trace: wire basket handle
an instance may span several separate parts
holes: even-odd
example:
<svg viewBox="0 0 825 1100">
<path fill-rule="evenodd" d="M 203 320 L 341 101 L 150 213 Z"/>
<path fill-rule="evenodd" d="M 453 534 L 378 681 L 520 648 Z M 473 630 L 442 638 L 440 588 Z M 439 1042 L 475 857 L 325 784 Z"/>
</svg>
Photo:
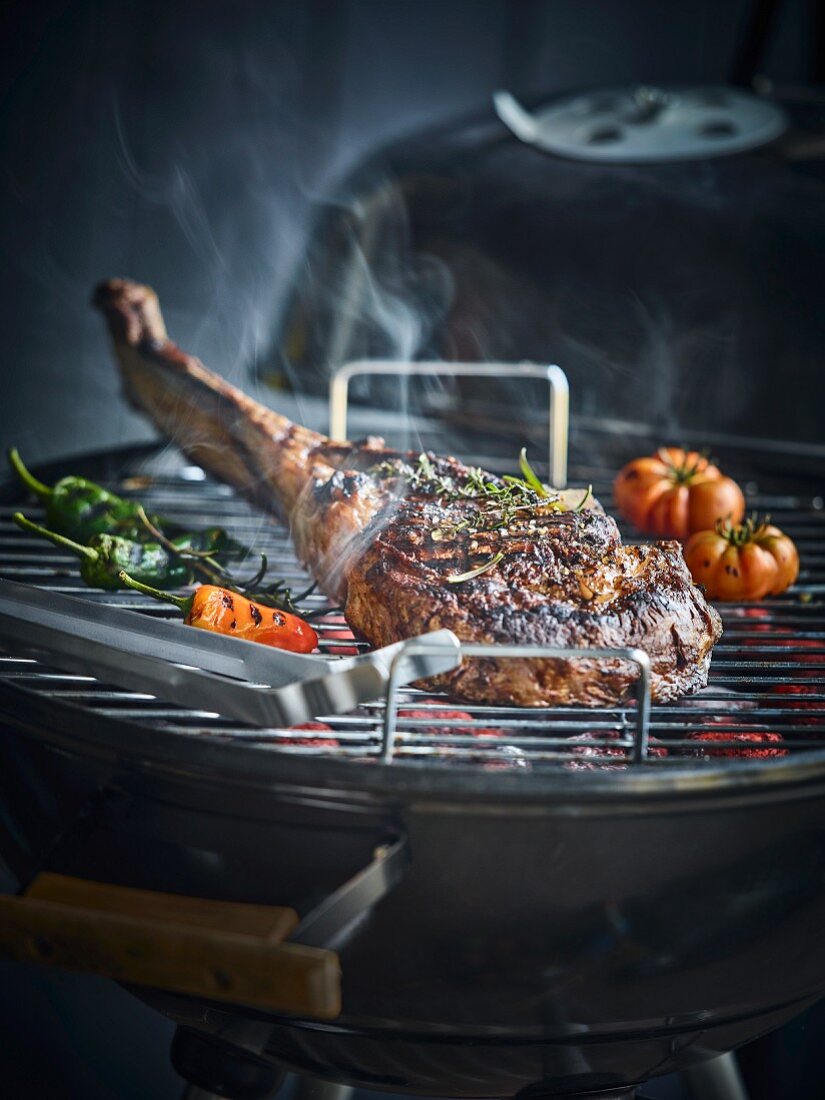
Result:
<svg viewBox="0 0 825 1100">
<path fill-rule="evenodd" d="M 330 411 L 330 437 L 342 441 L 347 439 L 347 421 L 349 382 L 354 377 L 363 375 L 420 376 L 451 376 L 503 378 L 510 381 L 536 378 L 545 380 L 548 387 L 548 415 L 549 425 L 548 478 L 551 485 L 558 489 L 566 489 L 569 427 L 569 388 L 565 372 L 556 365 L 525 362 L 517 363 L 475 363 L 369 360 L 360 360 L 347 363 L 335 369 L 330 381 L 329 397 Z"/>
<path fill-rule="evenodd" d="M 637 701 L 633 747 L 631 762 L 640 765 L 646 758 L 648 753 L 651 698 L 651 664 L 647 653 L 637 648 L 569 648 L 550 646 L 499 645 L 460 643 L 461 657 L 534 658 L 626 660 L 638 666 L 639 674 L 636 684 L 636 697 Z M 398 692 L 401 682 L 401 662 L 405 657 L 432 652 L 436 643 L 415 637 L 404 645 L 392 664 L 385 696 L 385 707 L 381 757 L 381 763 L 392 764 L 394 760 L 397 726 Z"/>
</svg>

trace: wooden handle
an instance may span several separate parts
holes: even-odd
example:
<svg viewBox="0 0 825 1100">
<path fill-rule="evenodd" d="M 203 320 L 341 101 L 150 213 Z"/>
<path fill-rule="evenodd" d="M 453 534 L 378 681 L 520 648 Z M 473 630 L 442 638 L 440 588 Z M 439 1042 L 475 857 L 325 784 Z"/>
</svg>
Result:
<svg viewBox="0 0 825 1100">
<path fill-rule="evenodd" d="M 298 924 L 297 912 L 290 908 L 196 898 L 126 887 L 47 872 L 43 872 L 34 879 L 25 892 L 25 898 L 76 906 L 91 910 L 159 920 L 172 923 L 237 933 L 276 942 L 284 941 Z"/>
<path fill-rule="evenodd" d="M 172 991 L 322 1019 L 334 1018 L 340 1011 L 340 966 L 335 952 L 281 942 L 297 924 L 297 916 L 291 909 L 215 901 L 146 891 L 42 873 L 22 896 L 0 896 L 0 954 L 23 961 L 33 961 Z"/>
</svg>

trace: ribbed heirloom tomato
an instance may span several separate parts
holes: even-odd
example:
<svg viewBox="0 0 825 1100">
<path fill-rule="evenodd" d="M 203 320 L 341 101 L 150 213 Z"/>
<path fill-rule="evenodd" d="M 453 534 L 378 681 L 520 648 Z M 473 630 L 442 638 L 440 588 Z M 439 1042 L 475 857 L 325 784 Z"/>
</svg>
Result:
<svg viewBox="0 0 825 1100">
<path fill-rule="evenodd" d="M 799 572 L 799 559 L 796 547 L 792 540 L 776 527 L 765 523 L 758 525 L 751 519 L 739 525 L 717 523 L 716 528 L 695 533 L 688 542 L 684 551 L 685 560 L 695 581 L 704 586 L 708 598 L 729 601 L 759 600 L 766 596 L 780 594 L 796 580 Z"/>
<path fill-rule="evenodd" d="M 727 477 L 702 454 L 668 446 L 659 450 L 656 454 L 631 461 L 620 472 L 614 481 L 614 499 L 619 512 L 643 533 L 684 540 L 693 532 L 711 528 L 720 518 L 738 524 L 744 516 L 745 504 L 743 493 L 735 481 Z"/>
</svg>

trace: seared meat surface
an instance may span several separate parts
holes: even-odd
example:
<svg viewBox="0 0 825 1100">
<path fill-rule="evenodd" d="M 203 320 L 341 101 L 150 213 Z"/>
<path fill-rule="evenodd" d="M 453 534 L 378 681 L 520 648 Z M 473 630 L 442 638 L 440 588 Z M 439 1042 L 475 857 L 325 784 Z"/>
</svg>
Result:
<svg viewBox="0 0 825 1100">
<path fill-rule="evenodd" d="M 572 647 L 644 648 L 652 660 L 654 697 L 664 700 L 705 685 L 712 644 L 720 636 L 719 619 L 691 581 L 677 543 L 624 548 L 614 520 L 599 510 L 560 510 L 557 500 L 534 500 L 516 509 L 482 498 L 450 500 L 438 491 L 405 485 L 403 496 L 387 504 L 370 531 L 369 541 L 348 566 L 346 614 L 350 625 L 376 646 L 445 626 L 467 641 Z M 628 696 L 638 671 L 632 663 L 620 661 L 535 659 L 472 659 L 439 682 L 457 698 L 531 706 L 564 703 L 608 705 Z M 451 472 L 458 486 L 473 472 L 455 463 Z"/>
<path fill-rule="evenodd" d="M 448 458 L 391 452 L 378 439 L 343 445 L 295 425 L 227 384 L 168 341 L 154 294 L 147 288 L 120 279 L 99 286 L 94 299 L 107 318 L 129 398 L 194 460 L 289 521 L 299 555 L 331 598 L 344 602 L 347 621 L 357 634 L 377 646 L 446 626 L 465 641 L 577 647 L 642 648 L 651 658 L 653 697 L 664 701 L 705 686 L 712 646 L 721 634 L 720 619 L 691 580 L 677 543 L 623 547 L 615 522 L 591 502 L 579 511 L 581 491 L 546 494 L 523 482 L 501 479 Z M 619 704 L 631 696 L 637 672 L 634 664 L 621 660 L 472 658 L 434 684 L 461 699 L 526 706 Z"/>
</svg>

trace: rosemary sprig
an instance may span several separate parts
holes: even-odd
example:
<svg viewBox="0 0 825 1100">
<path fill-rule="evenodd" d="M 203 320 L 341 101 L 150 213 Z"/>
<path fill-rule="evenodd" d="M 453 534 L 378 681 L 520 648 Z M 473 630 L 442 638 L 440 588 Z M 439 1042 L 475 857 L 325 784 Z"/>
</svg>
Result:
<svg viewBox="0 0 825 1100">
<path fill-rule="evenodd" d="M 239 592 L 254 602 L 269 607 L 300 615 L 304 618 L 308 618 L 308 614 L 300 609 L 299 604 L 311 594 L 317 586 L 314 582 L 307 588 L 296 595 L 289 586 L 282 581 L 277 581 L 258 589 L 242 588 L 230 582 L 225 586 Z M 323 609 L 324 614 L 328 609 Z"/>
<path fill-rule="evenodd" d="M 585 493 L 582 499 L 574 509 L 575 513 L 581 513 L 584 509 L 588 501 L 592 495 L 592 484 L 589 484 Z"/>
<path fill-rule="evenodd" d="M 261 553 L 261 563 L 255 574 L 246 580 L 238 579 L 224 566 L 213 557 L 210 551 L 200 551 L 179 548 L 171 541 L 164 534 L 148 516 L 142 506 L 138 506 L 137 514 L 141 522 L 156 540 L 179 559 L 187 562 L 201 579 L 244 596 L 257 604 L 300 615 L 306 620 L 329 613 L 330 609 L 325 607 L 308 611 L 301 610 L 299 604 L 315 591 L 318 585 L 314 582 L 297 596 L 283 580 L 277 580 L 265 585 L 261 585 L 268 569 L 267 555 Z"/>
<path fill-rule="evenodd" d="M 446 576 L 446 581 L 451 584 L 458 584 L 476 578 L 496 566 L 504 558 L 504 553 L 501 550 L 486 562 L 461 574 L 454 574 Z"/>
<path fill-rule="evenodd" d="M 540 480 L 530 465 L 527 458 L 525 446 L 520 450 L 519 465 L 525 482 L 542 498 L 547 498 L 551 495 L 545 486 Z"/>
<path fill-rule="evenodd" d="M 343 613 L 344 609 L 342 606 L 326 607 L 325 606 L 308 611 L 302 611 L 298 613 L 306 620 L 311 620 L 324 617 L 333 614 Z"/>
<path fill-rule="evenodd" d="M 246 581 L 237 581 L 238 586 L 243 589 L 253 588 L 261 582 L 266 574 L 268 567 L 268 560 L 266 554 L 261 553 L 261 564 L 253 577 Z"/>
</svg>

